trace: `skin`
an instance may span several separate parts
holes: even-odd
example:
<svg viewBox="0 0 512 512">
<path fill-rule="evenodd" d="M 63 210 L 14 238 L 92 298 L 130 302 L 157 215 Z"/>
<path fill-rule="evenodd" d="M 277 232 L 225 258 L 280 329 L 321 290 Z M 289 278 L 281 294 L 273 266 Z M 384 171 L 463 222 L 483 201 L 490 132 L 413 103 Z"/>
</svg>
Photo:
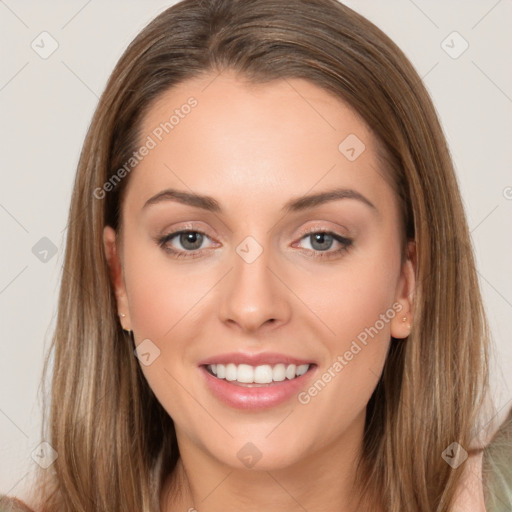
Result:
<svg viewBox="0 0 512 512">
<path fill-rule="evenodd" d="M 297 78 L 250 86 L 231 72 L 188 81 L 165 93 L 143 120 L 141 141 L 193 95 L 199 103 L 139 164 L 130 176 L 122 209 L 122 231 L 116 234 L 111 227 L 105 227 L 104 242 L 123 326 L 133 330 L 136 345 L 149 338 L 160 350 L 160 356 L 142 370 L 158 400 L 174 420 L 181 457 L 176 472 L 168 477 L 167 490 L 173 483 L 182 491 L 180 497 L 162 495 L 162 510 L 234 511 L 238 510 L 297 511 L 356 510 L 353 490 L 355 463 L 361 447 L 366 406 L 380 376 L 390 343 L 403 343 L 410 331 L 414 285 L 413 244 L 409 245 L 411 257 L 401 263 L 399 207 L 378 157 L 375 138 L 361 119 L 343 102 L 311 83 Z M 228 352 L 278 352 L 317 362 L 316 377 L 333 365 L 363 330 L 374 324 L 394 304 L 402 308 L 315 398 L 303 405 L 295 397 L 281 405 L 257 411 L 235 409 L 219 401 L 204 385 L 197 363 L 204 358 Z M 280 212 L 288 200 L 338 187 L 353 189 L 366 197 L 375 208 L 351 198 L 333 201 L 299 212 Z M 194 229 L 206 234 L 197 258 L 176 259 L 155 240 L 180 229 Z M 211 196 L 222 206 L 222 214 L 168 200 L 142 208 L 149 198 L 167 188 Z M 341 243 L 318 245 L 305 231 L 312 228 L 317 232 L 332 232 L 353 241 L 346 251 L 334 255 Z M 348 134 L 355 134 L 367 147 L 354 162 L 349 161 L 337 148 Z M 236 247 L 248 236 L 252 236 L 264 250 L 250 265 L 236 253 Z M 260 460 L 249 470 L 236 454 L 249 441 L 263 454 Z M 166 244 L 186 253 L 178 236 Z M 328 252 L 333 256 L 325 259 L 312 256 Z"/>
</svg>

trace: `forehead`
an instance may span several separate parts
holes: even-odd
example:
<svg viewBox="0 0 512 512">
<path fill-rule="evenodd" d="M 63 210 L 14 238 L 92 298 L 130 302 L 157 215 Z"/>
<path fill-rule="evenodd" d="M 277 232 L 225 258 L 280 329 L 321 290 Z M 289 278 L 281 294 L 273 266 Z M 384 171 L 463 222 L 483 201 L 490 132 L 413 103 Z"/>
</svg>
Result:
<svg viewBox="0 0 512 512">
<path fill-rule="evenodd" d="M 252 83 L 232 72 L 226 72 L 220 75 L 209 74 L 183 82 L 162 93 L 146 114 L 142 123 L 142 133 L 151 133 L 160 127 L 164 129 L 164 137 L 168 134 L 162 124 L 170 123 L 169 132 L 178 138 L 181 132 L 188 132 L 187 125 L 192 125 L 198 138 L 223 140 L 235 130 L 237 137 L 229 141 L 232 146 L 245 140 L 253 144 L 298 139 L 305 134 L 315 145 L 320 137 L 326 137 L 326 146 L 351 129 L 368 144 L 373 144 L 373 136 L 361 117 L 337 96 L 304 79 L 283 79 L 262 83 Z M 187 106 L 192 101 L 196 104 L 192 109 Z"/>
<path fill-rule="evenodd" d="M 267 201 L 275 193 L 275 200 L 304 193 L 315 187 L 322 189 L 332 186 L 363 187 L 370 195 L 378 193 L 384 183 L 382 166 L 377 155 L 377 146 L 374 136 L 359 115 L 337 97 L 312 83 L 301 79 L 283 79 L 260 84 L 251 84 L 233 73 L 207 75 L 183 82 L 162 94 L 146 114 L 141 124 L 139 146 L 150 140 L 152 148 L 137 166 L 130 179 L 130 189 L 135 190 L 140 202 L 162 189 L 171 186 L 217 196 L 230 192 L 230 196 L 253 201 Z"/>
</svg>

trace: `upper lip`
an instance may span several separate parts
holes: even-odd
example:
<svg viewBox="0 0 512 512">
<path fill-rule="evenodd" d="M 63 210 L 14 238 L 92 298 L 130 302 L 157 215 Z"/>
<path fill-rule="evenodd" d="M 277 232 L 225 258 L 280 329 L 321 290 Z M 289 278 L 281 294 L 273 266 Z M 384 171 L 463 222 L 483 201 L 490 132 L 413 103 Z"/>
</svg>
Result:
<svg viewBox="0 0 512 512">
<path fill-rule="evenodd" d="M 246 364 L 252 366 L 265 365 L 263 364 L 273 365 L 281 363 L 286 364 L 293 364 L 297 366 L 305 364 L 314 364 L 314 361 L 297 358 L 289 355 L 270 352 L 261 352 L 256 354 L 242 353 L 232 353 L 221 354 L 209 357 L 199 362 L 199 366 L 205 366 L 213 364 L 227 364 L 232 363 L 237 365 L 242 364 Z"/>
</svg>

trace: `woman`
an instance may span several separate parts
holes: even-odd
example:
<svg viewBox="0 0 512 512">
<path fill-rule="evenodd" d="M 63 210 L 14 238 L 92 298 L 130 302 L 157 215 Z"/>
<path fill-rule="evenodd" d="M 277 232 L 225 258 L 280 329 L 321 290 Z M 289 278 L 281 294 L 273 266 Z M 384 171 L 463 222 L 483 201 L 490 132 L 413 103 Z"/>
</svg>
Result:
<svg viewBox="0 0 512 512">
<path fill-rule="evenodd" d="M 212 0 L 185 0 L 162 13 L 137 36 L 119 61 L 102 96 L 83 147 L 72 198 L 57 324 L 52 347 L 54 360 L 51 401 L 45 437 L 59 456 L 42 475 L 31 502 L 40 511 L 298 510 L 449 511 L 465 496 L 480 448 L 473 435 L 487 391 L 487 329 L 465 217 L 449 153 L 433 105 L 417 73 L 396 45 L 371 23 L 335 0 Z"/>
</svg>

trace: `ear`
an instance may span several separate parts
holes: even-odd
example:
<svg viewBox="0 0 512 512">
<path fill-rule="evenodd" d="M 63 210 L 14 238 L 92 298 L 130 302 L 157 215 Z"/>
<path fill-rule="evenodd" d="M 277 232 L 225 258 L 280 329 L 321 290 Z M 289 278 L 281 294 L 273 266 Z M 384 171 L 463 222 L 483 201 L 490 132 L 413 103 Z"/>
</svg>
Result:
<svg viewBox="0 0 512 512">
<path fill-rule="evenodd" d="M 407 248 L 407 255 L 406 259 L 402 265 L 401 274 L 396 288 L 394 305 L 393 307 L 397 313 L 391 321 L 391 336 L 395 338 L 402 339 L 409 336 L 413 323 L 413 305 L 416 281 L 416 245 L 414 241 L 409 241 Z"/>
<path fill-rule="evenodd" d="M 103 233 L 103 241 L 105 253 L 108 261 L 111 283 L 115 293 L 120 322 L 124 329 L 131 330 L 131 322 L 128 302 L 125 284 L 123 278 L 122 265 L 119 253 L 116 230 L 109 226 L 105 226 Z"/>
</svg>

